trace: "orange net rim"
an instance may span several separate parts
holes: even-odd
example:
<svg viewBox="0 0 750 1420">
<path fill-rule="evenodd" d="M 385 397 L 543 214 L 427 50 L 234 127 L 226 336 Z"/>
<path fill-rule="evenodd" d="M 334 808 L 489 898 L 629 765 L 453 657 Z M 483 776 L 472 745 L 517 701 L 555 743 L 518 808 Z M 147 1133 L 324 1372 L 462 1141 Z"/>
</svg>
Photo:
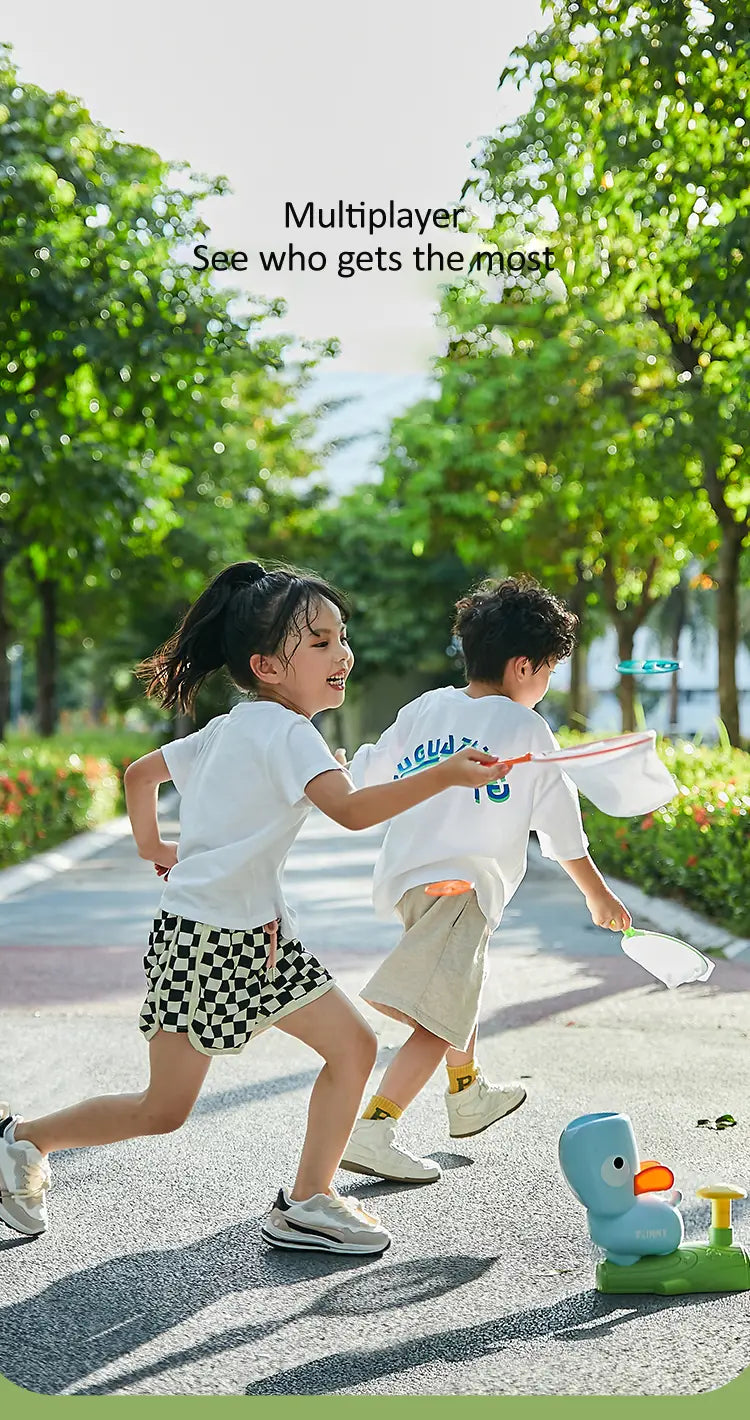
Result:
<svg viewBox="0 0 750 1420">
<path fill-rule="evenodd" d="M 500 769 L 527 762 L 553 762 L 564 763 L 571 759 L 591 758 L 621 750 L 624 751 L 651 742 L 653 735 L 652 730 L 625 736 L 615 736 L 603 741 L 595 741 L 562 751 L 554 751 L 547 754 L 536 755 L 531 752 L 513 759 L 501 760 Z"/>
</svg>

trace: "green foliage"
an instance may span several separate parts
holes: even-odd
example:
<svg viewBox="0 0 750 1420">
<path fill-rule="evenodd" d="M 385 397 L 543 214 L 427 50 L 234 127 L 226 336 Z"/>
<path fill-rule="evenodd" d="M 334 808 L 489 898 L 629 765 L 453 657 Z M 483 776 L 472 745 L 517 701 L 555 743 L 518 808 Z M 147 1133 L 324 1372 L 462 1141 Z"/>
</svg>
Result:
<svg viewBox="0 0 750 1420">
<path fill-rule="evenodd" d="M 314 476 L 316 457 L 311 451 L 316 415 L 302 412 L 295 399 L 307 376 L 307 367 L 281 375 L 271 372 L 236 379 L 216 402 L 217 422 L 209 429 L 206 458 L 197 447 L 187 455 L 191 468 L 175 508 L 175 523 L 158 549 L 138 556 L 124 555 L 117 559 L 117 581 L 113 584 L 107 572 L 78 600 L 78 646 L 86 646 L 85 668 L 105 702 L 120 711 L 142 700 L 142 690 L 131 669 L 170 635 L 183 614 L 215 574 L 230 562 L 252 558 L 298 561 L 297 539 L 291 531 L 294 519 L 317 505 L 323 493 Z M 228 684 L 215 678 L 200 692 L 198 721 L 227 709 L 230 693 Z"/>
<path fill-rule="evenodd" d="M 8 744 L 0 745 L 0 869 L 59 844 L 73 835 L 95 827 L 124 809 L 123 776 L 127 765 L 170 737 L 166 724 L 162 735 L 91 727 L 63 732 L 43 740 L 13 733 Z"/>
<path fill-rule="evenodd" d="M 38 579 L 73 572 L 80 558 L 101 555 L 128 530 L 137 544 L 162 537 L 171 519 L 171 504 L 185 476 L 171 445 L 169 424 L 189 414 L 202 424 L 202 383 L 247 329 L 244 321 L 224 332 L 222 313 L 203 282 L 194 286 L 187 269 L 169 270 L 172 244 L 191 235 L 195 202 L 222 188 L 195 182 L 169 189 L 167 167 L 154 152 L 124 143 L 95 122 L 76 100 L 19 84 L 8 50 L 0 51 L 0 120 L 4 162 L 0 216 L 0 409 L 4 458 L 4 547 L 7 555 L 25 553 Z"/>
<path fill-rule="evenodd" d="M 450 641 L 455 600 L 483 575 L 482 567 L 468 566 L 447 546 L 433 555 L 424 555 L 418 541 L 411 546 L 405 541 L 399 517 L 381 485 L 363 485 L 332 506 L 297 518 L 294 524 L 298 558 L 319 571 L 344 592 L 353 606 L 350 630 L 358 683 L 380 672 L 422 671 L 448 684 L 460 674 L 458 663 L 445 655 Z"/>
<path fill-rule="evenodd" d="M 120 138 L 96 122 L 76 99 L 20 83 L 7 47 L 0 46 L 0 449 L 0 658 L 10 629 L 40 634 L 49 727 L 57 633 L 100 647 L 112 633 L 126 660 L 153 649 L 152 633 L 131 635 L 130 606 L 134 604 L 145 623 L 163 622 L 166 635 L 191 598 L 222 563 L 247 554 L 248 541 L 265 535 L 315 466 L 308 445 L 313 419 L 296 408 L 297 394 L 317 355 L 333 351 L 333 343 L 308 348 L 287 365 L 291 336 L 268 336 L 260 323 L 283 312 L 282 302 L 248 302 L 187 265 L 186 251 L 206 233 L 200 204 L 226 191 L 226 180 L 205 178 Z M 34 593 L 46 597 L 46 625 L 31 612 Z M 99 668 L 110 679 L 122 665 L 102 654 Z M 0 733 L 5 705 L 0 674 Z M 2 603 L 3 572 L 10 600 Z"/>
<path fill-rule="evenodd" d="M 549 303 L 504 308 L 469 289 L 452 293 L 444 308 L 453 328 L 448 354 L 437 363 L 439 392 L 395 422 L 385 469 L 386 490 L 399 502 L 405 530 L 436 548 L 453 542 L 461 556 L 529 571 L 562 592 L 584 580 L 593 604 L 603 592 L 611 616 L 634 609 L 641 616 L 678 581 L 681 566 L 707 549 L 711 518 L 706 499 L 697 498 L 663 463 L 663 438 L 647 326 L 643 321 L 607 326 L 596 310 Z"/>
<path fill-rule="evenodd" d="M 548 28 L 517 50 L 500 83 L 523 85 L 529 109 L 485 144 L 471 187 L 493 213 L 486 240 L 496 250 L 551 247 L 557 269 L 518 276 L 471 277 L 445 293 L 441 316 L 448 335 L 447 354 L 436 363 L 437 391 L 395 422 L 385 468 L 385 487 L 407 542 L 417 538 L 430 553 L 451 545 L 460 556 L 535 574 L 563 595 L 577 589 L 579 614 L 601 603 L 617 627 L 620 656 L 630 656 L 634 634 L 694 558 L 716 561 L 719 587 L 720 691 L 730 739 L 739 738 L 734 663 L 739 552 L 750 525 L 748 291 L 742 239 L 750 209 L 750 138 L 744 136 L 750 73 L 750 37 L 725 12 L 648 0 L 633 7 L 610 0 L 547 4 Z M 623 722 L 633 723 L 632 686 L 622 685 Z"/>
<path fill-rule="evenodd" d="M 0 746 L 0 868 L 17 863 L 103 821 L 114 813 L 119 794 L 119 779 L 113 766 L 108 760 L 31 747 L 11 749 Z"/>
<path fill-rule="evenodd" d="M 29 749 L 35 758 L 49 756 L 64 762 L 72 756 L 86 762 L 90 760 L 107 761 L 116 772 L 120 781 L 128 764 L 148 753 L 170 737 L 169 723 L 165 717 L 162 727 L 144 732 L 119 727 L 85 725 L 58 730 L 54 736 L 44 738 L 15 731 L 10 732 L 6 747 L 8 752 L 19 754 Z"/>
<path fill-rule="evenodd" d="M 595 861 L 602 870 L 636 882 L 647 893 L 675 898 L 739 935 L 750 936 L 750 905 L 746 889 L 750 874 L 750 755 L 728 746 L 710 749 L 685 742 L 662 742 L 658 745 L 660 755 L 679 785 L 679 796 L 663 808 L 638 820 L 618 820 L 606 815 L 584 800 L 582 805 L 584 822 Z M 564 743 L 575 742 L 579 737 L 568 733 L 560 737 Z"/>
<path fill-rule="evenodd" d="M 748 290 L 744 235 L 750 214 L 750 141 L 746 125 L 750 72 L 750 33 L 726 5 L 704 6 L 643 0 L 636 6 L 582 0 L 574 6 L 557 0 L 547 6 L 548 27 L 516 52 L 500 82 L 530 86 L 529 111 L 488 143 L 474 184 L 496 208 L 495 239 L 504 240 L 512 229 L 516 245 L 543 233 L 555 252 L 571 305 L 596 306 L 604 326 L 644 322 L 656 386 L 652 403 L 659 425 L 663 473 L 652 481 L 656 498 L 663 488 L 700 491 L 712 510 L 719 591 L 719 673 L 722 714 L 734 743 L 739 735 L 735 672 L 737 589 L 742 544 L 750 530 Z"/>
</svg>

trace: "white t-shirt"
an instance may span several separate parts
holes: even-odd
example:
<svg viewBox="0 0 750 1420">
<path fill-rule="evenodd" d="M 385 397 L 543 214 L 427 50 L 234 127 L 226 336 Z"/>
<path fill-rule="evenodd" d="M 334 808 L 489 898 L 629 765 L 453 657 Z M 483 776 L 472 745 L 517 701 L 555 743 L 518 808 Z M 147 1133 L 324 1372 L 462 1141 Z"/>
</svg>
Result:
<svg viewBox="0 0 750 1420">
<path fill-rule="evenodd" d="M 284 935 L 292 935 L 296 917 L 284 900 L 280 877 L 289 850 L 312 806 L 304 794 L 308 782 L 325 771 L 342 769 L 309 719 L 272 702 L 241 702 L 228 714 L 213 719 L 202 730 L 161 747 L 171 778 L 181 796 L 179 858 L 166 883 L 161 903 L 162 910 L 205 924 L 232 929 L 252 929 L 280 916 Z"/>
<path fill-rule="evenodd" d="M 373 875 L 373 901 L 379 916 L 390 916 L 404 892 L 415 886 L 448 879 L 462 879 L 474 882 L 480 907 L 493 931 L 526 871 L 529 832 L 536 829 L 543 855 L 562 861 L 583 857 L 587 847 L 576 790 L 562 771 L 530 763 L 512 768 L 504 782 L 477 789 L 453 787 L 391 819 Z M 376 745 L 363 745 L 355 754 L 349 770 L 357 787 L 403 778 L 437 763 L 468 744 L 504 758 L 558 748 L 554 736 L 541 715 L 502 696 L 470 697 L 464 690 L 448 687 L 428 692 L 403 708 Z"/>
</svg>

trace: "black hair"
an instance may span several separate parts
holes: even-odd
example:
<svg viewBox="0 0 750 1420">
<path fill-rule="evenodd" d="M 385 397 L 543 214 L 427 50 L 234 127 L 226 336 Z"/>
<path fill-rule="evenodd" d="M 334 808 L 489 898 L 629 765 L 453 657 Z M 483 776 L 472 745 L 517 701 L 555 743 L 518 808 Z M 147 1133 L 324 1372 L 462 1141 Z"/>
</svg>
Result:
<svg viewBox="0 0 750 1420">
<path fill-rule="evenodd" d="M 311 629 L 311 611 L 323 597 L 335 604 L 345 621 L 350 611 L 342 594 L 318 576 L 280 565 L 268 571 L 256 560 L 231 565 L 218 574 L 185 615 L 172 637 L 137 667 L 137 674 L 147 682 L 146 695 L 158 699 L 164 708 L 178 707 L 190 713 L 198 691 L 209 673 L 225 668 L 237 687 L 252 694 L 258 687 L 249 664 L 252 655 L 281 655 L 287 666 L 300 641 L 304 627 Z M 298 632 L 297 644 L 288 656 L 284 653 L 285 640 L 292 631 Z"/>
<path fill-rule="evenodd" d="M 578 619 L 563 602 L 533 579 L 509 577 L 501 581 L 485 581 L 471 593 L 457 602 L 453 633 L 460 638 L 468 679 L 492 683 L 501 682 L 507 662 L 517 657 L 527 657 L 536 672 L 546 661 L 563 659 L 571 654 L 575 644 Z"/>
</svg>

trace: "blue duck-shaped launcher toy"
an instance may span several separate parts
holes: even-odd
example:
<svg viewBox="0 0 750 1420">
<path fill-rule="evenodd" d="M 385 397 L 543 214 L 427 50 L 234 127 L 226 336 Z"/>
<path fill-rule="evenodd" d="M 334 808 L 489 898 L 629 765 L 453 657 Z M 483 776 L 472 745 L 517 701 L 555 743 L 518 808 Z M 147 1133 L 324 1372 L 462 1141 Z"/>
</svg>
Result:
<svg viewBox="0 0 750 1420">
<path fill-rule="evenodd" d="M 594 1243 L 604 1250 L 608 1260 L 620 1266 L 629 1266 L 645 1256 L 670 1254 L 680 1246 L 685 1232 L 682 1217 L 672 1202 L 651 1195 L 671 1189 L 674 1181 L 671 1171 L 654 1160 L 640 1161 L 631 1119 L 620 1113 L 592 1113 L 575 1118 L 564 1130 L 559 1140 L 559 1155 L 562 1172 L 575 1197 L 586 1208 L 589 1233 Z"/>
</svg>

